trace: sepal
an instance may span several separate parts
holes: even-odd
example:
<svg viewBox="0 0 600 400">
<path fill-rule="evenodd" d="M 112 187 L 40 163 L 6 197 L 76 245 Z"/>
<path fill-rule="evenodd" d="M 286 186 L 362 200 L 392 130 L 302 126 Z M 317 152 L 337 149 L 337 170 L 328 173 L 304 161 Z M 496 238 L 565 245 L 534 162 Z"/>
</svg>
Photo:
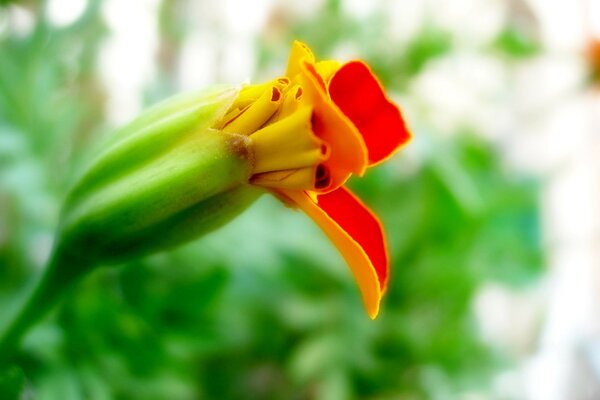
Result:
<svg viewBox="0 0 600 400">
<path fill-rule="evenodd" d="M 114 263 L 155 252 L 183 243 L 224 223 L 240 212 L 259 195 L 247 185 L 252 169 L 252 156 L 247 136 L 225 132 L 212 128 L 223 116 L 237 95 L 238 90 L 232 87 L 221 87 L 185 97 L 176 97 L 150 109 L 110 139 L 108 148 L 93 162 L 68 195 L 61 216 L 57 247 L 90 259 L 89 264 Z"/>
</svg>

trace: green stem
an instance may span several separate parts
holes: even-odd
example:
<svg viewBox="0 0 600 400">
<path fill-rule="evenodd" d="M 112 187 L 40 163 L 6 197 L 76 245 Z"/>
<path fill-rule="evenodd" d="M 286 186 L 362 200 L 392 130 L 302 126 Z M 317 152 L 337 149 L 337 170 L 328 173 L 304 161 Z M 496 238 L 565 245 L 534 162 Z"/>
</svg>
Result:
<svg viewBox="0 0 600 400">
<path fill-rule="evenodd" d="M 21 341 L 30 328 L 34 325 L 50 311 L 60 299 L 62 295 L 80 279 L 89 268 L 79 268 L 73 263 L 69 263 L 65 257 L 61 257 L 58 252 L 54 252 L 47 265 L 41 277 L 26 297 L 20 308 L 0 335 L 0 367 L 10 361 L 19 349 Z"/>
</svg>

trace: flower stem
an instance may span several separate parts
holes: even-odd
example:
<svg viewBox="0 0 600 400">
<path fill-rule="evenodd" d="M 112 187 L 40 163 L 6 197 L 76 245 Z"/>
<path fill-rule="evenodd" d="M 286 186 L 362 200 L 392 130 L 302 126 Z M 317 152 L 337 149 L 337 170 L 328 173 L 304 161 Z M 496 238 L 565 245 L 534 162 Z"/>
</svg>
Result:
<svg viewBox="0 0 600 400">
<path fill-rule="evenodd" d="M 64 292 L 82 277 L 89 268 L 79 268 L 62 255 L 56 250 L 51 257 L 41 277 L 28 294 L 19 309 L 0 335 L 0 367 L 9 362 L 19 349 L 21 341 L 30 328 L 34 325 L 52 309 L 60 299 Z"/>
</svg>

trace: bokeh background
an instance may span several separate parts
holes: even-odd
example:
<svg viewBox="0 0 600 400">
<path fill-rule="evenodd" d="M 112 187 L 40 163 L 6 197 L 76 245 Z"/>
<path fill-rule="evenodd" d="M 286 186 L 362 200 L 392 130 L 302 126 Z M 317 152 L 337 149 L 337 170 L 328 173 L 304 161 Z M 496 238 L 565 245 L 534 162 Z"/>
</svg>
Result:
<svg viewBox="0 0 600 400">
<path fill-rule="evenodd" d="M 0 1 L 0 317 L 40 273 L 50 251 L 61 201 L 70 184 L 104 138 L 147 106 L 170 95 L 211 84 L 266 80 L 283 72 L 292 39 L 307 41 L 319 58 L 366 59 L 403 110 L 416 138 L 400 154 L 349 185 L 379 214 L 387 230 L 393 262 L 391 282 L 379 319 L 371 322 L 364 312 L 356 285 L 339 254 L 311 222 L 267 195 L 231 224 L 180 249 L 97 271 L 66 297 L 65 301 L 27 336 L 16 366 L 0 374 L 0 389 L 29 399 L 600 399 L 600 85 L 600 3 L 596 0 L 282 0 L 143 0 Z"/>
</svg>

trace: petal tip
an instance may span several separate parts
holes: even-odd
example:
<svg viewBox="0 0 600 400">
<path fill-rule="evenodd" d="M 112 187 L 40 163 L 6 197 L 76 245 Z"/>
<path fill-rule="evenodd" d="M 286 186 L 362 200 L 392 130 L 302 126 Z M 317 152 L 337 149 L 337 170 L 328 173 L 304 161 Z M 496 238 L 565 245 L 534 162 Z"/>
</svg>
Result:
<svg viewBox="0 0 600 400">
<path fill-rule="evenodd" d="M 369 304 L 365 303 L 365 307 L 368 315 L 371 320 L 375 320 L 378 317 L 380 309 L 381 295 L 376 299 L 376 300 Z"/>
</svg>

